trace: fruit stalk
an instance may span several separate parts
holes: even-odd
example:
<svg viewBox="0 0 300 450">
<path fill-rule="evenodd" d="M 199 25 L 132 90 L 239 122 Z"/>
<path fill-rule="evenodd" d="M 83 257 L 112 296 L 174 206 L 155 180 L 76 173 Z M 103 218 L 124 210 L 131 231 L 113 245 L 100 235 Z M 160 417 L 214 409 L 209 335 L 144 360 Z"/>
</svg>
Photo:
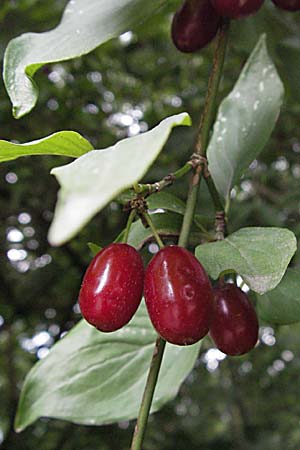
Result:
<svg viewBox="0 0 300 450">
<path fill-rule="evenodd" d="M 229 31 L 229 21 L 225 20 L 220 28 L 218 32 L 212 70 L 208 85 L 204 109 L 200 121 L 195 146 L 195 153 L 200 156 L 205 157 L 211 128 L 214 118 L 216 101 L 224 63 L 227 44 Z M 187 247 L 189 235 L 195 212 L 203 167 L 203 165 L 199 165 L 196 169 L 191 180 L 189 193 L 187 201 L 186 208 L 178 244 L 180 246 Z"/>
<path fill-rule="evenodd" d="M 136 211 L 135 210 L 131 210 L 131 211 L 128 218 L 124 235 L 123 240 L 124 243 L 127 243 L 128 241 L 130 230 L 132 224 L 134 220 L 136 213 Z"/>
<path fill-rule="evenodd" d="M 197 136 L 196 145 L 196 153 L 200 156 L 205 156 L 210 131 L 213 121 L 216 100 L 224 62 L 227 43 L 228 38 L 229 22 L 225 21 L 218 32 L 212 72 L 210 76 L 204 110 L 201 119 Z M 165 347 L 165 341 L 158 336 L 156 343 L 141 404 L 137 421 L 130 450 L 141 450 L 145 433 L 153 396 L 155 389 L 163 356 Z M 178 245 L 185 247 L 187 244 L 194 215 L 201 177 L 201 166 L 197 167 L 192 178 L 190 190 L 188 196 L 186 209 Z M 163 244 L 147 212 L 144 216 L 152 230 L 155 237 L 161 249 Z"/>
<path fill-rule="evenodd" d="M 157 243 L 161 249 L 164 248 L 164 244 L 161 239 L 153 223 L 149 214 L 150 213 L 144 212 L 143 215 L 153 234 Z"/>
</svg>

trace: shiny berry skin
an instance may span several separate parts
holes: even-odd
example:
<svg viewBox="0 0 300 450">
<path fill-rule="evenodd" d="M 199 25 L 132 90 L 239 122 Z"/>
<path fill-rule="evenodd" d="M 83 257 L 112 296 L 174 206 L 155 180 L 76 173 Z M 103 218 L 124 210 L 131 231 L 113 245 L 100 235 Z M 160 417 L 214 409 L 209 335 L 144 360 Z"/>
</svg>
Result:
<svg viewBox="0 0 300 450">
<path fill-rule="evenodd" d="M 275 5 L 279 8 L 289 11 L 293 12 L 298 11 L 300 10 L 300 0 L 272 0 Z"/>
<path fill-rule="evenodd" d="M 85 274 L 79 295 L 79 303 L 82 315 L 89 323 L 101 331 L 106 332 L 114 331 L 122 327 L 131 320 L 141 301 L 143 288 L 144 271 L 142 258 L 134 248 L 126 244 L 119 243 L 117 244 L 111 244 L 99 252 L 92 260 Z"/>
<path fill-rule="evenodd" d="M 154 256 L 146 270 L 144 286 L 144 295 L 149 315 L 153 325 L 162 338 L 173 344 L 182 345 L 194 344 L 207 334 L 213 313 L 213 294 L 211 285 L 205 270 L 196 258 L 187 250 L 178 246 L 170 246 L 162 249 Z"/>
<path fill-rule="evenodd" d="M 250 351 L 256 345 L 258 338 L 258 321 L 256 313 L 247 295 L 234 284 L 225 284 L 214 289 L 214 315 L 210 329 L 210 334 L 219 350 L 228 355 L 234 356 L 244 354 Z"/>
<path fill-rule="evenodd" d="M 215 36 L 221 23 L 221 17 L 216 13 L 209 0 L 187 0 L 175 14 L 172 21 L 171 34 L 174 45 L 182 52 L 191 53 L 196 51 L 206 46 Z"/>
<path fill-rule="evenodd" d="M 242 18 L 248 16 L 257 12 L 263 4 L 264 0 L 210 0 L 215 10 L 222 16 L 227 17 L 233 19 L 237 19 Z"/>
</svg>

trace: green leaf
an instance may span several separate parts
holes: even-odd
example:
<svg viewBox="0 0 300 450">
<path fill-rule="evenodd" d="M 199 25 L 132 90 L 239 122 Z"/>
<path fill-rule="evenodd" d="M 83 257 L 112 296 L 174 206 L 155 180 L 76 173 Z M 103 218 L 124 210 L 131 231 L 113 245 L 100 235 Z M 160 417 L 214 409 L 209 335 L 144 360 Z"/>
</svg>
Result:
<svg viewBox="0 0 300 450">
<path fill-rule="evenodd" d="M 61 186 L 59 193 L 54 219 L 49 232 L 49 241 L 53 246 L 62 244 L 72 237 L 98 212 L 110 201 L 126 188 L 130 187 L 141 179 L 161 151 L 173 127 L 181 125 L 190 125 L 190 118 L 186 112 L 165 119 L 153 129 L 147 132 L 121 141 L 113 146 L 103 150 L 97 150 L 89 152 L 70 164 L 53 169 L 51 173 L 56 176 Z"/>
<path fill-rule="evenodd" d="M 149 209 L 153 210 L 158 209 L 162 209 L 174 212 L 183 215 L 185 211 L 185 203 L 175 195 L 164 191 L 163 191 L 153 194 L 147 198 L 147 202 Z"/>
<path fill-rule="evenodd" d="M 227 237 L 224 241 L 220 241 L 201 245 L 196 248 L 196 256 L 201 262 L 210 276 L 215 280 L 224 272 L 235 272 L 240 275 L 253 291 L 262 294 L 275 288 L 281 280 L 285 272 L 290 261 L 296 250 L 296 239 L 293 233 L 287 229 L 275 228 L 254 227 L 241 229 Z"/>
<path fill-rule="evenodd" d="M 90 242 L 87 243 L 87 244 L 91 252 L 93 257 L 97 255 L 102 249 L 103 248 L 98 245 L 94 243 Z"/>
<path fill-rule="evenodd" d="M 16 159 L 22 156 L 43 155 L 56 155 L 72 157 L 76 158 L 88 152 L 93 149 L 92 145 L 78 133 L 71 131 L 61 131 L 41 139 L 22 144 L 18 144 L 2 140 L 0 140 L 0 162 L 8 161 Z"/>
<path fill-rule="evenodd" d="M 273 290 L 261 296 L 257 296 L 257 307 L 259 316 L 266 321 L 273 324 L 286 325 L 295 323 L 300 321 L 300 269 L 287 269 L 286 273 L 278 286 Z"/>
<path fill-rule="evenodd" d="M 102 333 L 82 321 L 58 343 L 52 348 L 48 356 L 36 364 L 26 377 L 21 396 L 15 423 L 16 430 L 21 431 L 41 416 L 63 419 L 80 424 L 98 425 L 136 418 L 145 384 L 156 337 L 143 303 L 131 323 L 124 328 L 114 333 Z M 152 407 L 152 412 L 158 410 L 168 401 L 175 397 L 181 384 L 193 367 L 199 351 L 200 342 L 192 346 L 183 347 L 167 344 Z"/>
<path fill-rule="evenodd" d="M 42 33 L 26 33 L 10 41 L 4 56 L 4 82 L 13 105 L 13 113 L 15 117 L 19 118 L 28 113 L 35 105 L 38 95 L 38 89 L 32 78 L 35 73 L 43 64 L 75 58 L 88 53 L 101 44 L 135 27 L 149 16 L 153 15 L 167 0 L 155 0 L 148 2 L 141 0 L 70 0 L 66 7 L 61 22 L 55 29 Z"/>
<path fill-rule="evenodd" d="M 266 44 L 266 38 L 263 34 L 248 60 L 233 90 L 223 101 L 220 106 L 208 150 L 209 169 L 218 190 L 225 200 L 229 200 L 230 191 L 250 164 L 261 151 L 267 142 L 273 129 L 279 114 L 284 92 L 284 88 L 273 63 L 268 54 Z"/>
</svg>

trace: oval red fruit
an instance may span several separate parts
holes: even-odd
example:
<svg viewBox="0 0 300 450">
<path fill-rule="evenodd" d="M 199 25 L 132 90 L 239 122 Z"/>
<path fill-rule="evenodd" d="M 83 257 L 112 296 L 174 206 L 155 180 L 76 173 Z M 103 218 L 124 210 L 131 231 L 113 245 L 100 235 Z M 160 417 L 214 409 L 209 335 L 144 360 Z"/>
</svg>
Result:
<svg viewBox="0 0 300 450">
<path fill-rule="evenodd" d="M 256 345 L 258 338 L 258 329 L 259 329 L 257 316 L 255 310 L 246 294 L 234 284 L 225 284 L 214 289 L 214 314 L 210 329 L 210 334 L 219 350 L 231 356 L 240 355 L 248 352 Z"/>
<path fill-rule="evenodd" d="M 263 4 L 264 0 L 210 0 L 216 12 L 222 16 L 227 17 L 233 19 L 237 19 L 242 18 L 248 16 L 257 12 Z"/>
<path fill-rule="evenodd" d="M 221 23 L 221 18 L 213 8 L 209 0 L 187 0 L 175 14 L 172 21 L 171 34 L 174 45 L 176 46 L 179 51 L 190 53 L 200 49 L 206 46 L 215 36 Z"/>
<path fill-rule="evenodd" d="M 300 0 L 272 0 L 275 5 L 279 8 L 289 11 L 293 12 L 294 11 L 299 11 L 300 9 Z"/>
<path fill-rule="evenodd" d="M 188 345 L 197 342 L 208 332 L 213 310 L 213 294 L 210 282 L 204 269 L 197 259 L 186 249 L 176 246 L 169 246 L 161 250 L 154 256 L 146 270 L 145 277 L 144 292 L 146 304 L 150 318 L 157 332 L 167 341 L 178 345 Z"/>
<path fill-rule="evenodd" d="M 82 315 L 89 323 L 101 331 L 108 332 L 114 331 L 122 327 L 131 320 L 139 305 L 142 297 L 143 285 L 144 271 L 142 258 L 134 248 L 126 244 L 111 244 L 102 250 L 94 257 L 87 270 L 84 277 L 79 296 L 79 303 Z"/>
</svg>

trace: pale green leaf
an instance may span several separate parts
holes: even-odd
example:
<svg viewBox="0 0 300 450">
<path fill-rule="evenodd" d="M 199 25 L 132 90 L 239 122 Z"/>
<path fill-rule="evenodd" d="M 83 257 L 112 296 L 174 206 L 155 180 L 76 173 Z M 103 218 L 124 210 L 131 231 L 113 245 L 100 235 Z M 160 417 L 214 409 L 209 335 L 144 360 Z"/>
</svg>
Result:
<svg viewBox="0 0 300 450">
<path fill-rule="evenodd" d="M 92 145 L 78 133 L 71 131 L 61 131 L 41 139 L 22 144 L 13 143 L 8 141 L 0 140 L 0 162 L 2 162 L 16 159 L 22 156 L 43 155 L 56 155 L 72 157 L 76 158 L 88 152 L 93 149 Z"/>
<path fill-rule="evenodd" d="M 273 290 L 261 296 L 257 296 L 257 308 L 259 316 L 266 321 L 273 324 L 286 325 L 298 322 L 300 321 L 300 269 L 288 269 L 280 284 Z"/>
<path fill-rule="evenodd" d="M 126 188 L 130 187 L 141 179 L 161 151 L 173 127 L 181 125 L 190 125 L 190 118 L 185 112 L 165 119 L 153 129 L 145 133 L 125 139 L 106 149 L 91 151 L 70 164 L 53 169 L 51 173 L 56 176 L 61 186 L 59 193 L 54 219 L 49 232 L 49 242 L 53 245 L 60 245 L 72 237 L 98 212 L 110 201 Z"/>
<path fill-rule="evenodd" d="M 30 111 L 37 101 L 38 89 L 32 78 L 34 74 L 43 64 L 76 58 L 91 51 L 101 44 L 135 27 L 149 16 L 154 14 L 161 6 L 165 4 L 167 0 L 154 0 L 147 2 L 140 0 L 70 0 L 66 7 L 61 22 L 55 29 L 42 33 L 26 33 L 12 40 L 7 47 L 4 58 L 4 77 L 5 85 L 13 105 L 14 117 L 19 118 Z"/>
<path fill-rule="evenodd" d="M 22 430 L 42 416 L 64 419 L 79 424 L 98 425 L 136 418 L 138 412 L 154 347 L 156 336 L 143 303 L 134 318 L 125 328 L 113 333 L 102 333 L 82 321 L 58 343 L 52 348 L 48 356 L 36 364 L 26 377 L 19 404 L 15 426 L 18 431 Z M 200 347 L 200 342 L 192 346 L 184 347 L 167 344 L 152 406 L 152 412 L 158 410 L 168 401 L 175 397 L 181 384 L 194 366 Z"/>
<path fill-rule="evenodd" d="M 296 239 L 293 233 L 287 229 L 254 227 L 241 229 L 234 233 L 228 236 L 225 240 L 201 245 L 196 248 L 196 256 L 203 265 L 208 273 L 213 279 L 217 279 L 223 272 L 235 272 L 240 275 L 253 291 L 262 294 L 275 288 L 281 280 L 285 272 L 290 261 L 296 250 Z"/>
<path fill-rule="evenodd" d="M 265 35 L 263 35 L 248 60 L 233 90 L 221 103 L 217 116 L 207 154 L 208 154 L 209 169 L 218 190 L 227 202 L 231 190 L 244 172 L 261 151 L 267 142 L 273 129 L 279 114 L 284 92 L 284 88 L 274 65 L 268 54 Z"/>
</svg>

